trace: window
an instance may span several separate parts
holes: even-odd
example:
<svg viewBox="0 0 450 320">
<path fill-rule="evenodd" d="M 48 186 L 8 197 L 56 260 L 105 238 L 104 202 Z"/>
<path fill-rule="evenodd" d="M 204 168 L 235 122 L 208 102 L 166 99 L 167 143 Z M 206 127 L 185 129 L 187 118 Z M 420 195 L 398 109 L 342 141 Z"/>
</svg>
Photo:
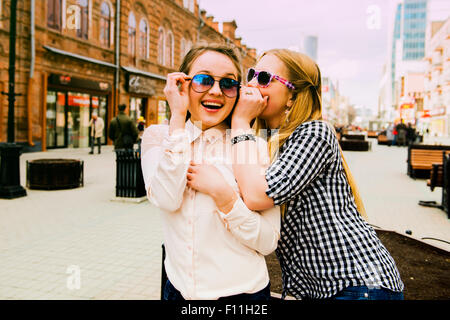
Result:
<svg viewBox="0 0 450 320">
<path fill-rule="evenodd" d="M 108 47 L 111 45 L 111 10 L 109 4 L 105 2 L 104 1 L 101 5 L 100 20 L 100 41 L 101 45 Z"/>
<path fill-rule="evenodd" d="M 159 64 L 164 65 L 164 61 L 165 55 L 164 57 L 165 45 L 165 33 L 163 28 L 161 26 L 158 31 L 158 59 L 157 59 Z"/>
<path fill-rule="evenodd" d="M 48 0 L 47 5 L 47 26 L 52 29 L 61 30 L 61 22 L 62 0 Z"/>
<path fill-rule="evenodd" d="M 77 3 L 80 8 L 80 26 L 77 30 L 77 36 L 83 39 L 88 39 L 89 16 L 89 11 L 88 0 L 78 0 Z"/>
<path fill-rule="evenodd" d="M 147 59 L 149 55 L 148 44 L 149 33 L 148 26 L 147 22 L 143 19 L 141 19 L 139 26 L 139 53 L 140 57 Z"/>
<path fill-rule="evenodd" d="M 166 41 L 166 46 L 165 55 L 166 53 L 165 61 L 165 65 L 171 67 L 173 67 L 174 63 L 173 54 L 173 49 L 174 45 L 173 40 L 173 35 L 171 31 L 169 30 L 167 34 Z"/>
<path fill-rule="evenodd" d="M 136 45 L 136 20 L 133 12 L 130 12 L 129 18 L 128 21 L 128 54 L 133 57 L 135 56 L 136 52 L 135 43 Z"/>
</svg>

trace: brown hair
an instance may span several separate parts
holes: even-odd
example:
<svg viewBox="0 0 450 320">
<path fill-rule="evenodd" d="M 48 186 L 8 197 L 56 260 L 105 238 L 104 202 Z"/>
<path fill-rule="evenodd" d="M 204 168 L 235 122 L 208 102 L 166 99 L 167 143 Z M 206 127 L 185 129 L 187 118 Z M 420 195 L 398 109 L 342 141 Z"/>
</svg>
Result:
<svg viewBox="0 0 450 320">
<path fill-rule="evenodd" d="M 198 43 L 193 46 L 184 57 L 179 69 L 179 71 L 188 74 L 194 62 L 199 56 L 208 51 L 214 51 L 226 55 L 232 61 L 236 68 L 238 72 L 238 81 L 240 82 L 242 78 L 241 58 L 239 53 L 235 46 L 219 43 L 209 43 L 211 44 Z"/>
</svg>

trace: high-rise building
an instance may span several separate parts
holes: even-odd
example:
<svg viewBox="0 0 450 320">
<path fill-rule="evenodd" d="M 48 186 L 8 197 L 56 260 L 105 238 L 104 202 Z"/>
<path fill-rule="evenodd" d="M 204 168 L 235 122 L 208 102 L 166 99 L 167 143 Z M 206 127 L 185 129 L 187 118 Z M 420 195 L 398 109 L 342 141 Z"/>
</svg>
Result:
<svg viewBox="0 0 450 320">
<path fill-rule="evenodd" d="M 391 104 L 392 108 L 398 110 L 399 117 L 401 113 L 401 105 L 406 104 L 410 105 L 409 97 L 404 95 L 404 88 L 405 78 L 412 74 L 416 74 L 425 72 L 425 65 L 423 60 L 425 53 L 425 40 L 428 0 L 402 0 L 396 7 L 394 23 L 392 33 L 392 38 L 390 58 L 390 76 Z"/>
<path fill-rule="evenodd" d="M 303 47 L 304 49 L 305 54 L 306 54 L 315 61 L 317 61 L 318 47 L 318 38 L 315 36 L 306 36 L 304 39 Z"/>
<path fill-rule="evenodd" d="M 427 0 L 405 0 L 403 8 L 403 24 L 402 28 L 403 48 L 403 55 L 402 59 L 406 61 L 409 60 L 418 60 L 423 58 L 425 54 L 425 38 L 427 15 Z"/>
</svg>

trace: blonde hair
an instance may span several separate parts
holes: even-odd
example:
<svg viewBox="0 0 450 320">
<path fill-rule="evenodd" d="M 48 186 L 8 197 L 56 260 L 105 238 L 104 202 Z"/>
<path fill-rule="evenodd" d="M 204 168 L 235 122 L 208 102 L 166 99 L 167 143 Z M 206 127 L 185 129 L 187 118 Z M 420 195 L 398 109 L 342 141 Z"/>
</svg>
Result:
<svg viewBox="0 0 450 320">
<path fill-rule="evenodd" d="M 286 49 L 273 49 L 263 53 L 259 59 L 266 55 L 273 55 L 283 62 L 288 72 L 288 79 L 296 88 L 292 90 L 293 96 L 292 95 L 293 105 L 287 110 L 286 119 L 281 125 L 277 133 L 270 138 L 268 144 L 271 161 L 274 162 L 279 151 L 288 138 L 295 130 L 300 125 L 305 122 L 322 119 L 321 74 L 318 65 L 310 58 L 307 55 Z M 343 165 L 347 178 L 352 190 L 357 208 L 360 214 L 367 220 L 367 215 L 354 179 L 349 169 L 344 157 L 341 148 L 340 150 Z M 253 128 L 257 134 L 261 134 L 261 129 L 267 129 L 265 121 L 257 118 L 254 123 Z M 285 211 L 285 205 L 282 205 L 281 209 L 283 216 Z"/>
</svg>

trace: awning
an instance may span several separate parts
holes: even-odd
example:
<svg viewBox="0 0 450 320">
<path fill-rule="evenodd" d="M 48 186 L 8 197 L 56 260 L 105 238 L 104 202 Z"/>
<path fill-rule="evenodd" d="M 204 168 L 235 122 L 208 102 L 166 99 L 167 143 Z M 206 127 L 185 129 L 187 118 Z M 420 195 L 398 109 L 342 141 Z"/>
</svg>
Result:
<svg viewBox="0 0 450 320">
<path fill-rule="evenodd" d="M 116 65 L 114 64 L 103 61 L 96 59 L 80 55 L 70 52 L 59 49 L 44 45 L 43 47 L 47 50 L 54 53 L 70 57 L 84 61 L 113 68 L 116 68 Z"/>
<path fill-rule="evenodd" d="M 130 73 L 141 75 L 152 78 L 160 79 L 165 81 L 167 79 L 165 78 L 167 77 L 156 74 L 148 72 L 138 69 L 131 67 L 125 66 L 121 66 L 124 70 Z"/>
</svg>

